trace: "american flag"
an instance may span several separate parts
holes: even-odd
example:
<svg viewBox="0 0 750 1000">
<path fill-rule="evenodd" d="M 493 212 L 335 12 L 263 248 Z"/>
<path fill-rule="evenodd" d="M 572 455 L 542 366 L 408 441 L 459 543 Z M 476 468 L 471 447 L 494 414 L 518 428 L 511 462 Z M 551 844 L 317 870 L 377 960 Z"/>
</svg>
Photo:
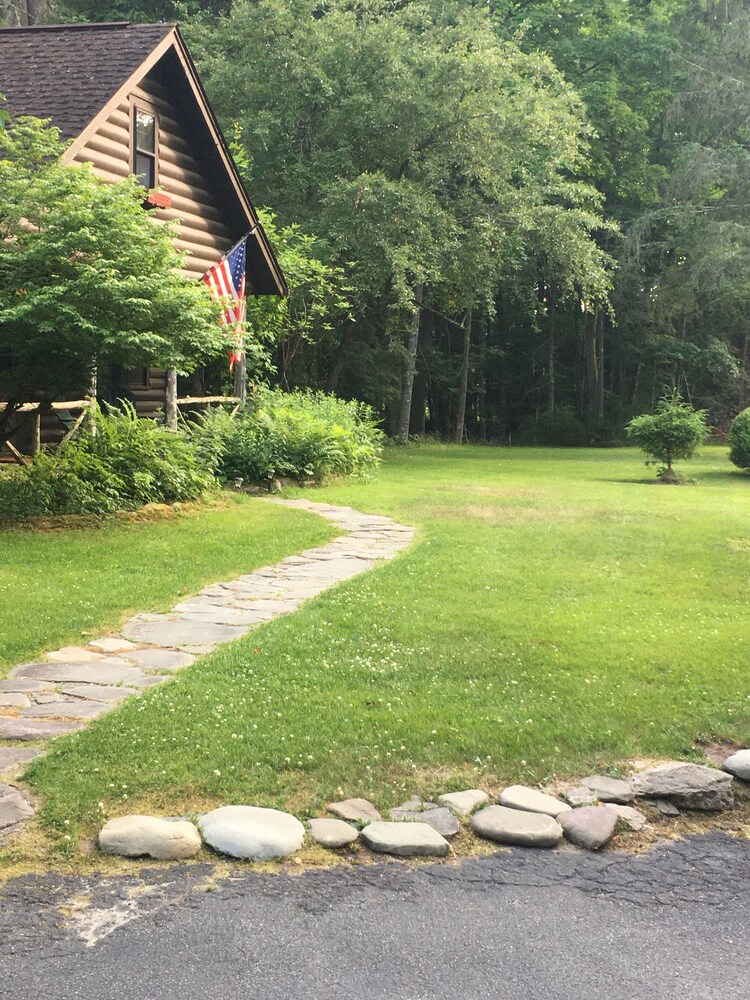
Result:
<svg viewBox="0 0 750 1000">
<path fill-rule="evenodd" d="M 245 284 L 246 254 L 246 237 L 243 237 L 212 267 L 202 276 L 202 280 L 207 284 L 214 299 L 219 299 L 225 301 L 225 307 L 219 317 L 219 324 L 235 326 L 237 346 L 229 351 L 230 373 L 236 363 L 242 359 L 242 342 L 246 311 Z"/>
</svg>

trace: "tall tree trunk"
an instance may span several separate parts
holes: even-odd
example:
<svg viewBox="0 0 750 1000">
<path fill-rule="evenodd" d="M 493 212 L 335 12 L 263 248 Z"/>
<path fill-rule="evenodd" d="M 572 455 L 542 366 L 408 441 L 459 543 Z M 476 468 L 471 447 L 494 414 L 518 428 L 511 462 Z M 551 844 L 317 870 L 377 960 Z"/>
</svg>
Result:
<svg viewBox="0 0 750 1000">
<path fill-rule="evenodd" d="M 426 427 L 426 414 L 430 385 L 430 379 L 427 358 L 432 347 L 435 322 L 434 315 L 428 311 L 424 312 L 419 341 L 422 348 L 417 352 L 420 360 L 419 370 L 415 372 L 415 376 L 410 423 L 410 434 L 424 435 Z"/>
<path fill-rule="evenodd" d="M 404 444 L 408 443 L 411 411 L 411 405 L 416 367 L 416 362 L 423 295 L 423 285 L 420 283 L 415 286 L 414 295 L 414 304 L 407 347 L 407 362 L 405 371 L 403 375 L 398 426 L 396 438 L 400 443 Z"/>
<path fill-rule="evenodd" d="M 594 313 L 588 314 L 584 325 L 584 358 L 586 413 L 587 422 L 589 426 L 596 411 L 598 376 L 596 337 L 600 311 L 597 307 Z"/>
<path fill-rule="evenodd" d="M 486 375 L 485 368 L 487 347 L 489 339 L 490 325 L 490 319 L 487 315 L 481 327 L 481 332 L 478 373 L 478 400 L 479 434 L 480 442 L 487 443 L 487 400 Z"/>
<path fill-rule="evenodd" d="M 328 375 L 326 382 L 326 391 L 333 394 L 337 389 L 340 377 L 343 371 L 346 361 L 347 351 L 353 335 L 354 325 L 352 322 L 348 322 L 345 327 L 342 336 L 337 353 L 336 361 Z"/>
<path fill-rule="evenodd" d="M 548 398 L 548 409 L 550 414 L 554 415 L 556 402 L 555 398 L 556 386 L 555 357 L 556 313 L 556 302 L 552 291 L 548 289 L 549 338 L 549 350 L 548 361 L 549 375 Z"/>
<path fill-rule="evenodd" d="M 606 318 L 603 308 L 599 313 L 598 321 L 597 340 L 597 416 L 599 421 L 602 422 L 604 418 L 604 386 L 605 382 L 604 365 L 604 334 Z"/>
<path fill-rule="evenodd" d="M 166 426 L 169 430 L 176 431 L 178 418 L 177 393 L 177 373 L 173 368 L 166 371 L 165 412 L 165 420 Z"/>
<path fill-rule="evenodd" d="M 463 325 L 463 340 L 462 363 L 459 388 L 454 441 L 458 444 L 462 443 L 464 438 L 466 403 L 468 384 L 468 375 L 471 344 L 472 311 L 470 307 L 465 313 Z"/>
</svg>

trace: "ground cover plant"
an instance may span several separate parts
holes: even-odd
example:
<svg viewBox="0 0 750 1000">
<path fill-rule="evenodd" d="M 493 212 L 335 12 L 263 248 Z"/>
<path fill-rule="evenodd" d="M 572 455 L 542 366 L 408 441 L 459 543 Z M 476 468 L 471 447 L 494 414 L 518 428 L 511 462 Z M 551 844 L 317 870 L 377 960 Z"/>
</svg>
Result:
<svg viewBox="0 0 750 1000">
<path fill-rule="evenodd" d="M 235 576 L 331 537 L 331 529 L 317 518 L 226 494 L 219 502 L 190 506 L 180 511 L 147 511 L 128 519 L 115 519 L 105 524 L 84 521 L 77 527 L 41 530 L 21 529 L 0 531 L 0 603 L 4 611 L 0 634 L 0 679 L 16 663 L 32 660 L 45 651 L 69 643 L 85 642 L 87 638 L 117 626 L 126 614 L 145 609 L 167 610 L 184 594 L 193 593 L 206 583 Z"/>
<path fill-rule="evenodd" d="M 362 794 L 386 807 L 415 793 L 434 794 L 456 785 L 542 780 L 554 774 L 587 773 L 633 756 L 691 756 L 698 737 L 750 738 L 747 662 L 750 614 L 745 595 L 750 559 L 746 480 L 731 473 L 725 449 L 709 445 L 695 461 L 693 489 L 655 491 L 636 451 L 426 447 L 392 451 L 371 484 L 337 483 L 316 492 L 315 498 L 390 515 L 419 529 L 414 546 L 394 561 L 323 595 L 292 615 L 262 627 L 61 742 L 30 769 L 31 787 L 43 797 L 42 820 L 58 849 L 76 852 L 78 833 L 93 834 L 102 817 L 147 809 L 169 814 L 233 801 L 285 807 L 304 815 L 335 796 Z"/>
<path fill-rule="evenodd" d="M 247 410 L 234 418 L 215 408 L 190 425 L 192 442 L 206 465 L 223 481 L 241 479 L 250 483 L 267 483 L 277 477 L 318 482 L 327 476 L 367 475 L 378 466 L 384 436 L 377 426 L 372 410 L 363 403 L 344 400 L 324 393 L 297 391 L 288 392 L 263 388 L 249 400 Z"/>
</svg>

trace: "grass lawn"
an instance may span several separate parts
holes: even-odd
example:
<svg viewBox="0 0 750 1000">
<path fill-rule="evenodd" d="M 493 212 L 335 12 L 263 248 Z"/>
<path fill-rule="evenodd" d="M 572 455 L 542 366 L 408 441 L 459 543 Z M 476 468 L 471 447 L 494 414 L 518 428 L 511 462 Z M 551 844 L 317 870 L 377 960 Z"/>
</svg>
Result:
<svg viewBox="0 0 750 1000">
<path fill-rule="evenodd" d="M 96 526 L 94 519 L 81 519 L 88 526 L 70 530 L 0 530 L 0 679 L 15 665 L 65 644 L 85 642 L 87 637 L 118 626 L 133 611 L 169 609 L 183 594 L 193 593 L 207 583 L 235 576 L 331 537 L 332 531 L 318 518 L 256 503 L 229 494 L 218 503 L 185 507 L 180 513 L 167 508 Z"/>
<path fill-rule="evenodd" d="M 170 812 L 232 802 L 276 805 L 304 814 L 336 795 L 365 795 L 385 807 L 416 793 L 433 794 L 451 787 L 588 772 L 634 756 L 691 756 L 700 737 L 750 738 L 750 601 L 750 481 L 731 470 L 725 448 L 709 447 L 689 467 L 694 486 L 655 485 L 636 451 L 423 447 L 393 452 L 370 484 L 340 483 L 313 493 L 312 497 L 391 515 L 420 529 L 414 546 L 391 563 L 346 584 L 205 659 L 70 738 L 30 768 L 30 783 L 46 802 L 41 816 L 58 844 L 94 829 L 101 817 L 147 808 Z M 194 567 L 195 534 L 182 552 L 171 549 L 168 529 L 158 538 L 173 595 L 216 565 L 217 553 L 232 546 L 231 530 L 218 513 L 206 518 L 199 536 L 215 555 Z M 63 577 L 44 568 L 44 585 L 65 594 L 65 580 L 97 592 L 88 564 L 77 564 Z M 119 607 L 165 600 L 168 594 L 140 579 Z M 272 524 L 308 531 L 289 511 L 273 511 Z M 101 579 L 109 547 L 103 535 L 95 566 Z M 56 640 L 71 633 L 57 626 Z"/>
</svg>

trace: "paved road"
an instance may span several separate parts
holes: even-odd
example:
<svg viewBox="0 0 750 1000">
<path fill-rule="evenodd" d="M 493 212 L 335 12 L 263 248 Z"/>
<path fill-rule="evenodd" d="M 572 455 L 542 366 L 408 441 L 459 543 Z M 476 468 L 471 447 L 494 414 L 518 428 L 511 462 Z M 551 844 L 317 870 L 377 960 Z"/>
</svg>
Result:
<svg viewBox="0 0 750 1000">
<path fill-rule="evenodd" d="M 454 866 L 432 865 L 413 870 L 392 864 L 283 876 L 260 875 L 240 869 L 220 881 L 210 866 L 188 866 L 108 880 L 49 876 L 20 878 L 0 891 L 0 997 L 4 1000 L 291 1000 L 453 1000 L 457 998 L 504 1000 L 627 1000 L 748 1000 L 750 990 L 750 843 L 715 834 L 660 848 L 646 856 L 515 851 Z"/>
</svg>

